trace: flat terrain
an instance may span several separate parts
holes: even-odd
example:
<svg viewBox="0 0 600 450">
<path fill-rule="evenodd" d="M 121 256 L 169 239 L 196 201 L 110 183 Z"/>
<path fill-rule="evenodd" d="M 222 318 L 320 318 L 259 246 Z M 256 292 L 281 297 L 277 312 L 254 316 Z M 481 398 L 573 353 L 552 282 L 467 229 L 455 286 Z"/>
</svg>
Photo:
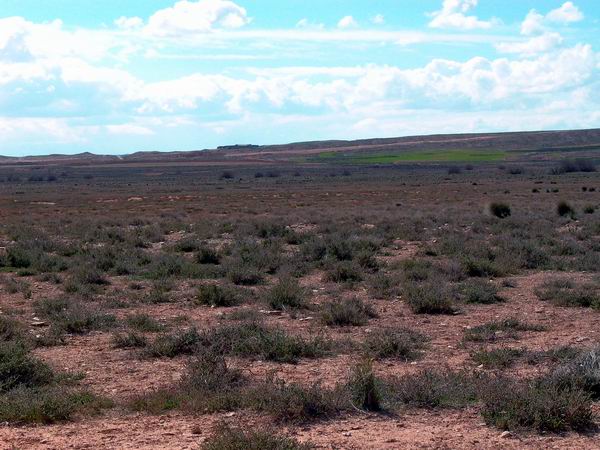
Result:
<svg viewBox="0 0 600 450">
<path fill-rule="evenodd" d="M 268 149 L 228 149 L 202 162 L 203 155 L 178 162 L 177 156 L 122 160 L 12 160 L 0 165 L 0 449 L 104 448 L 157 449 L 234 448 L 214 443 L 220 432 L 265 430 L 299 442 L 272 448 L 299 448 L 300 442 L 331 449 L 423 449 L 552 448 L 595 449 L 600 443 L 600 275 L 600 176 L 593 170 L 598 131 L 552 138 L 562 150 L 543 151 L 550 143 L 527 136 L 518 146 L 510 134 L 482 149 L 469 137 L 436 139 L 435 149 L 382 140 L 361 143 L 358 151 L 341 144 L 289 146 L 283 155 Z M 564 165 L 565 157 L 587 160 Z"/>
</svg>

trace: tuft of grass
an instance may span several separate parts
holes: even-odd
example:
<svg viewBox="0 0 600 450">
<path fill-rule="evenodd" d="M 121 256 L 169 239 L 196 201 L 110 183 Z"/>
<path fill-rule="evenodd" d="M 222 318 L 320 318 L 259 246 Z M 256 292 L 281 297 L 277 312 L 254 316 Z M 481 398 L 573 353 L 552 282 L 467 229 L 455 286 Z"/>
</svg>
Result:
<svg viewBox="0 0 600 450">
<path fill-rule="evenodd" d="M 383 395 L 381 391 L 381 383 L 374 375 L 371 360 L 365 359 L 354 367 L 346 386 L 350 393 L 352 404 L 356 408 L 367 411 L 379 411 L 383 409 L 382 402 Z"/>
<path fill-rule="evenodd" d="M 461 285 L 461 293 L 464 299 L 467 303 L 480 304 L 492 304 L 504 301 L 504 299 L 498 295 L 498 290 L 493 283 L 479 279 L 472 279 L 465 282 Z"/>
<path fill-rule="evenodd" d="M 168 334 L 164 334 L 157 337 L 153 342 L 148 345 L 144 351 L 145 355 L 153 357 L 164 357 L 173 358 L 180 355 L 190 355 L 197 351 L 202 337 L 194 327 L 187 330 L 181 330 Z"/>
<path fill-rule="evenodd" d="M 232 288 L 228 287 L 224 287 L 214 284 L 205 284 L 207 285 L 202 285 L 198 288 L 195 300 L 197 304 L 210 306 L 213 307 L 230 307 L 238 305 L 241 301 L 238 292 Z"/>
<path fill-rule="evenodd" d="M 452 314 L 456 312 L 452 299 L 452 295 L 449 289 L 443 285 L 441 281 L 432 281 L 420 285 L 415 283 L 410 283 L 405 286 L 404 292 L 406 301 L 411 310 L 416 314 Z"/>
<path fill-rule="evenodd" d="M 486 350 L 481 350 L 475 353 L 470 357 L 478 364 L 483 365 L 484 368 L 491 369 L 502 369 L 510 367 L 517 361 L 517 359 L 525 355 L 526 351 L 522 349 L 508 348 L 498 348 L 500 349 Z"/>
<path fill-rule="evenodd" d="M 346 261 L 342 260 L 334 263 L 326 270 L 324 277 L 325 282 L 345 283 L 348 282 L 358 282 L 362 280 L 362 276 L 360 268 L 357 264 L 351 261 Z"/>
<path fill-rule="evenodd" d="M 270 307 L 275 310 L 296 309 L 306 307 L 305 291 L 300 286 L 297 281 L 289 277 L 279 279 L 279 282 L 267 293 L 267 297 L 266 299 Z"/>
<path fill-rule="evenodd" d="M 499 202 L 492 202 L 489 206 L 489 213 L 498 218 L 503 219 L 511 216 L 511 209 L 509 205 L 505 203 Z"/>
<path fill-rule="evenodd" d="M 126 318 L 126 322 L 129 327 L 136 330 L 140 332 L 158 332 L 162 331 L 165 327 L 160 323 L 150 316 L 143 313 L 131 315 Z"/>
<path fill-rule="evenodd" d="M 593 307 L 600 310 L 600 297 L 595 286 L 589 285 L 585 285 L 579 286 L 570 280 L 558 278 L 548 281 L 537 288 L 535 293 L 541 301 L 548 301 L 557 306 L 572 307 Z"/>
<path fill-rule="evenodd" d="M 322 322 L 330 326 L 361 326 L 366 324 L 370 318 L 376 317 L 376 314 L 372 307 L 356 297 L 348 300 L 337 300 L 324 304 L 321 313 Z"/>
<path fill-rule="evenodd" d="M 556 209 L 557 213 L 560 217 L 564 217 L 568 216 L 572 218 L 573 220 L 575 217 L 575 211 L 574 209 L 570 204 L 565 201 L 560 201 L 562 202 L 559 202 Z"/>
<path fill-rule="evenodd" d="M 464 407 L 477 401 L 478 382 L 465 373 L 425 370 L 416 374 L 406 375 L 401 378 L 393 385 L 394 395 L 399 403 L 421 408 L 455 408 Z"/>
<path fill-rule="evenodd" d="M 549 379 L 556 385 L 563 388 L 578 389 L 582 390 L 589 394 L 595 400 L 600 399 L 600 347 L 597 347 L 583 353 L 577 354 L 570 361 L 564 362 L 559 366 L 550 374 Z"/>
<path fill-rule="evenodd" d="M 470 329 L 465 332 L 464 339 L 466 341 L 477 342 L 490 342 L 505 338 L 517 338 L 519 332 L 528 331 L 544 331 L 543 327 L 522 322 L 514 318 L 509 318 L 499 321 L 490 322 Z"/>
<path fill-rule="evenodd" d="M 222 326 L 206 332 L 202 338 L 204 345 L 210 347 L 223 354 L 249 358 L 257 358 L 271 361 L 291 363 L 295 363 L 301 358 L 314 358 L 322 356 L 329 350 L 329 345 L 319 337 L 308 339 L 289 335 L 285 331 L 275 328 L 271 328 L 255 322 L 249 322 Z"/>
<path fill-rule="evenodd" d="M 511 380 L 500 379 L 489 383 L 481 394 L 482 400 L 482 415 L 486 423 L 503 430 L 511 430 L 530 429 L 540 432 L 561 432 L 570 430 L 583 431 L 591 428 L 593 424 L 593 416 L 589 396 L 582 390 L 560 388 L 555 385 L 536 380 L 529 382 L 519 382 Z"/>
<path fill-rule="evenodd" d="M 404 328 L 388 328 L 386 329 L 378 329 L 369 334 L 364 343 L 364 349 L 366 354 L 370 357 L 376 359 L 396 358 L 405 361 L 411 361 L 417 359 L 426 345 L 428 338 L 424 335 L 413 330 Z"/>
<path fill-rule="evenodd" d="M 96 330 L 105 330 L 114 326 L 116 322 L 116 318 L 97 309 L 91 307 L 81 302 L 68 299 L 45 299 L 35 303 L 35 309 L 38 314 L 50 320 L 54 329 L 60 332 L 74 334 L 84 334 Z"/>
<path fill-rule="evenodd" d="M 214 249 L 210 247 L 206 246 L 200 246 L 196 255 L 196 261 L 198 264 L 209 265 L 220 265 L 220 257 L 218 252 Z"/>
<path fill-rule="evenodd" d="M 213 434 L 200 448 L 202 450 L 307 450 L 313 447 L 308 444 L 302 444 L 295 440 L 290 438 L 280 436 L 271 431 L 254 431 L 246 432 L 242 430 L 231 428 L 222 424 Z"/>
<path fill-rule="evenodd" d="M 142 335 L 130 332 L 131 333 L 124 334 L 118 333 L 112 336 L 112 342 L 115 348 L 123 348 L 121 349 L 130 348 L 142 348 L 146 347 L 148 343 L 146 338 Z"/>
</svg>

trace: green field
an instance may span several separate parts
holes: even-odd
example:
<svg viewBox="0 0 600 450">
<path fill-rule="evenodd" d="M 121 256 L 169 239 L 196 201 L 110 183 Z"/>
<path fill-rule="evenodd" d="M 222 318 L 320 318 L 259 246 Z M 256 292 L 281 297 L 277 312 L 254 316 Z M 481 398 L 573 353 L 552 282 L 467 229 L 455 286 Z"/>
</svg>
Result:
<svg viewBox="0 0 600 450">
<path fill-rule="evenodd" d="M 493 162 L 502 161 L 506 159 L 508 152 L 495 150 L 436 150 L 434 151 L 417 151 L 383 154 L 346 154 L 338 152 L 326 152 L 320 153 L 316 159 L 323 161 L 325 160 L 351 164 L 389 164 L 407 162 L 461 162 L 465 163 L 474 162 Z"/>
</svg>

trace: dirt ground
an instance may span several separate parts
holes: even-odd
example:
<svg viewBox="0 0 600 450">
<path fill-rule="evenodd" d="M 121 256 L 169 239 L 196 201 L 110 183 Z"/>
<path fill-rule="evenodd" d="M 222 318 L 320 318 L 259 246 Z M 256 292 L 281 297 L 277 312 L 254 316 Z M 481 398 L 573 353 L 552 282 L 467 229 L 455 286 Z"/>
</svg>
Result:
<svg viewBox="0 0 600 450">
<path fill-rule="evenodd" d="M 113 401 L 114 406 L 94 416 L 78 416 L 69 422 L 47 425 L 0 424 L 0 449 L 197 449 L 211 434 L 215 427 L 222 422 L 249 429 L 276 428 L 279 432 L 324 449 L 600 449 L 600 434 L 572 432 L 539 434 L 531 431 L 505 433 L 484 423 L 477 404 L 463 409 L 420 409 L 406 406 L 380 414 L 359 411 L 300 425 L 276 424 L 268 416 L 247 410 L 209 414 L 190 414 L 177 410 L 157 415 L 132 411 L 125 405 L 132 398 L 178 382 L 184 373 L 187 357 L 150 359 L 137 357 L 132 350 L 114 348 L 112 331 L 92 331 L 88 334 L 67 336 L 65 345 L 35 348 L 32 353 L 58 371 L 83 372 L 82 386 Z M 531 190 L 537 180 L 544 189 L 555 186 L 544 172 L 515 177 L 466 173 L 450 179 L 438 170 L 424 177 L 419 171 L 398 176 L 387 171 L 380 180 L 377 175 L 358 173 L 349 177 L 319 178 L 320 182 L 285 178 L 257 183 L 249 171 L 241 182 L 227 184 L 214 179 L 190 181 L 193 175 L 151 177 L 133 176 L 129 179 L 112 174 L 85 181 L 69 181 L 46 188 L 0 186 L 0 218 L 5 224 L 22 220 L 42 225 L 70 216 L 76 219 L 128 218 L 182 215 L 189 222 L 229 219 L 238 223 L 259 217 L 284 217 L 299 232 L 313 232 L 321 220 L 320 212 L 336 210 L 338 216 L 326 215 L 331 223 L 354 216 L 357 226 L 365 226 L 399 208 L 413 209 L 424 216 L 442 207 L 482 211 L 491 199 L 510 199 L 518 208 L 535 211 L 560 199 L 542 191 L 537 197 Z M 161 323 L 206 329 L 227 323 L 226 315 L 236 310 L 257 309 L 267 323 L 297 335 L 313 336 L 324 331 L 327 339 L 336 342 L 361 342 L 376 329 L 387 327 L 409 327 L 430 337 L 422 358 L 408 363 L 392 359 L 375 362 L 374 371 L 380 377 L 397 377 L 430 369 L 465 370 L 475 372 L 483 370 L 470 356 L 481 348 L 510 347 L 539 352 L 566 346 L 590 348 L 600 343 L 600 313 L 588 308 L 559 307 L 540 300 L 534 291 L 546 282 L 565 275 L 565 271 L 531 270 L 495 279 L 504 302 L 489 305 L 463 304 L 455 315 L 419 315 L 412 313 L 401 294 L 385 299 L 374 299 L 364 282 L 344 290 L 323 279 L 323 272 L 313 270 L 299 278 L 313 308 L 305 311 L 273 313 L 264 306 L 253 304 L 224 309 L 196 306 L 187 301 L 194 295 L 195 281 L 176 280 L 175 301 L 158 304 L 131 303 L 126 309 L 114 309 L 118 321 L 134 313 L 145 313 Z M 296 365 L 228 357 L 228 363 L 255 380 L 274 372 L 280 379 L 305 385 L 317 382 L 327 388 L 345 379 L 358 357 L 357 352 L 343 352 L 320 359 L 301 359 Z M 31 285 L 31 296 L 0 290 L 0 312 L 17 316 L 34 335 L 45 330 L 35 325 L 34 300 L 64 295 L 61 287 L 32 274 L 20 278 Z M 378 315 L 364 326 L 324 328 L 315 310 L 332 298 L 357 297 L 371 304 Z M 482 324 L 512 317 L 544 328 L 540 331 L 523 331 L 515 339 L 501 339 L 488 345 L 463 341 L 465 331 Z M 380 262 L 391 267 L 422 256 L 434 242 L 399 238 L 377 255 Z M 598 192 L 583 197 L 581 186 L 600 185 L 597 173 L 581 178 L 560 179 L 560 196 L 578 204 L 599 204 Z M 128 303 L 130 276 L 111 276 L 105 294 Z M 545 372 L 548 366 L 517 364 L 504 370 L 502 374 L 530 379 Z M 566 277 L 579 284 L 600 283 L 597 272 L 568 270 Z M 148 251 L 158 251 L 185 236 L 185 232 L 172 235 Z M 233 240 L 226 231 L 210 245 L 225 247 Z M 577 224 L 560 224 L 564 233 L 577 233 Z M 600 424 L 600 404 L 594 402 L 595 422 Z M 438 235 L 444 235 L 446 223 L 439 223 Z M 0 237 L 10 245 L 8 234 Z M 267 277 L 270 285 L 276 277 Z"/>
</svg>

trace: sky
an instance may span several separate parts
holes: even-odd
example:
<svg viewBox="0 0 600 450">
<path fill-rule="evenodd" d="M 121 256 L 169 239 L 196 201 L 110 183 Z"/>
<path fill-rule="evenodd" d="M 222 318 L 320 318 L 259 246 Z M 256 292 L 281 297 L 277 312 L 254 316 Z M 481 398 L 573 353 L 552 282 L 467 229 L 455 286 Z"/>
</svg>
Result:
<svg viewBox="0 0 600 450">
<path fill-rule="evenodd" d="M 600 0 L 283 0 L 1 0 L 0 5 L 0 155 L 11 156 L 89 152 L 105 154 L 125 154 L 140 151 L 194 150 L 234 144 L 272 144 L 323 139 L 352 139 L 425 134 L 585 128 L 600 128 Z"/>
</svg>

